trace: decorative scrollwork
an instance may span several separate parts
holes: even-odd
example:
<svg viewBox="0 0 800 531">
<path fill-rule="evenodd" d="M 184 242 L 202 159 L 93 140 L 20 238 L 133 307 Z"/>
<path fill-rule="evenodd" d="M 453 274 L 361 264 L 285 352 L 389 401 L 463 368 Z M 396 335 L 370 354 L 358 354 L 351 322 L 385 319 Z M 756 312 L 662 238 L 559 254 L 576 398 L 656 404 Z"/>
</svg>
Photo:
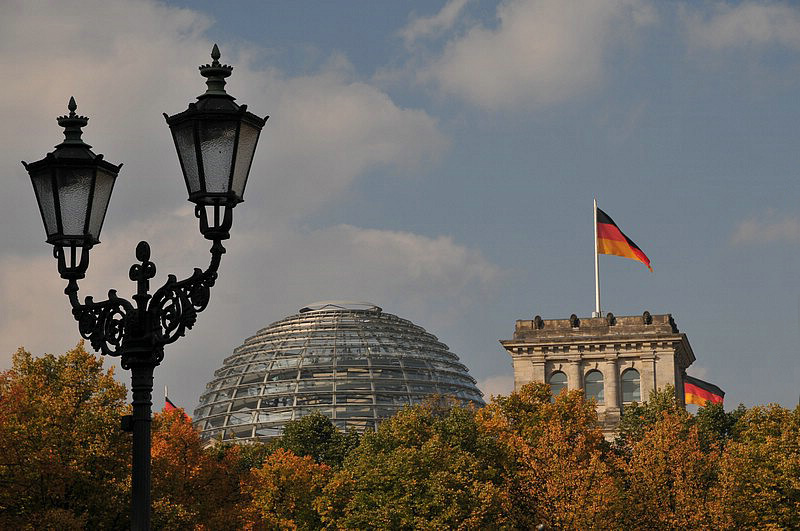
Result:
<svg viewBox="0 0 800 531">
<path fill-rule="evenodd" d="M 192 276 L 182 281 L 177 281 L 175 275 L 170 275 L 165 285 L 154 294 L 149 306 L 148 310 L 154 318 L 154 331 L 156 342 L 161 345 L 172 343 L 185 334 L 187 330 L 193 327 L 197 318 L 197 314 L 206 308 L 210 299 L 210 289 L 215 283 L 218 274 L 213 268 L 205 272 L 196 268 Z"/>
<path fill-rule="evenodd" d="M 127 300 L 117 297 L 115 290 L 109 290 L 109 300 L 98 302 L 94 302 L 92 297 L 86 297 L 84 304 L 73 307 L 73 314 L 79 325 L 79 331 L 82 337 L 90 341 L 91 346 L 97 351 L 101 351 L 105 355 L 117 356 L 121 355 L 121 348 L 127 323 L 134 312 L 133 307 Z"/>
<path fill-rule="evenodd" d="M 179 282 L 174 275 L 169 275 L 167 282 L 150 297 L 149 290 L 149 280 L 154 277 L 156 270 L 155 264 L 150 261 L 150 248 L 146 242 L 140 242 L 136 249 L 136 256 L 140 263 L 130 267 L 129 278 L 137 283 L 137 291 L 133 298 L 136 305 L 116 295 L 116 290 L 110 290 L 108 300 L 96 303 L 92 297 L 86 297 L 84 303 L 79 302 L 77 279 L 71 278 L 65 292 L 69 296 L 73 314 L 78 323 L 81 336 L 89 341 L 92 347 L 106 355 L 121 356 L 123 368 L 127 369 L 139 364 L 158 365 L 164 357 L 164 345 L 174 342 L 194 326 L 198 313 L 206 308 L 210 299 L 210 289 L 215 283 L 220 260 L 225 251 L 220 241 L 215 240 L 211 250 L 211 263 L 205 271 L 197 268 L 191 276 Z"/>
</svg>

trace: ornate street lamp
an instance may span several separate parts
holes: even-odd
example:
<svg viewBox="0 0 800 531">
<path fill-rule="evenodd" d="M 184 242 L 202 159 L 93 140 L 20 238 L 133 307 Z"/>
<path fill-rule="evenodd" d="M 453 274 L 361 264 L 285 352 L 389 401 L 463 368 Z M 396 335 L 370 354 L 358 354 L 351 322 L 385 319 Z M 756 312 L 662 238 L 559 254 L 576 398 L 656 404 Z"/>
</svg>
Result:
<svg viewBox="0 0 800 531">
<path fill-rule="evenodd" d="M 225 78 L 232 74 L 232 66 L 219 64 L 219 49 L 214 45 L 211 64 L 200 66 L 200 74 L 207 78 L 208 90 L 184 112 L 171 116 L 164 115 L 171 130 L 191 202 L 195 203 L 195 214 L 200 219 L 200 232 L 212 242 L 210 266 L 204 271 L 197 268 L 190 277 L 180 281 L 172 274 L 163 286 L 151 294 L 149 284 L 156 271 L 147 242 L 141 241 L 136 248 L 137 263 L 130 267 L 129 278 L 138 285 L 132 302 L 118 296 L 110 289 L 107 300 L 97 302 L 87 296 L 82 304 L 78 297 L 78 281 L 86 275 L 91 247 L 97 244 L 114 182 L 121 167 L 105 161 L 102 155 L 95 155 L 81 137 L 89 118 L 77 115 L 75 101 L 71 98 L 68 107 L 70 114 L 56 119 L 64 129 L 65 140 L 42 160 L 24 165 L 31 178 L 49 242 L 53 245 L 61 277 L 68 281 L 66 290 L 81 336 L 89 340 L 93 348 L 103 354 L 120 357 L 122 367 L 132 372 L 133 415 L 123 418 L 123 429 L 133 432 L 131 529 L 142 530 L 150 529 L 150 465 L 153 370 L 163 359 L 165 345 L 173 343 L 195 324 L 197 314 L 207 307 L 222 255 L 226 252 L 221 241 L 230 237 L 233 208 L 241 202 L 260 131 L 268 118 L 259 118 L 234 102 L 234 98 L 225 92 Z"/>
</svg>

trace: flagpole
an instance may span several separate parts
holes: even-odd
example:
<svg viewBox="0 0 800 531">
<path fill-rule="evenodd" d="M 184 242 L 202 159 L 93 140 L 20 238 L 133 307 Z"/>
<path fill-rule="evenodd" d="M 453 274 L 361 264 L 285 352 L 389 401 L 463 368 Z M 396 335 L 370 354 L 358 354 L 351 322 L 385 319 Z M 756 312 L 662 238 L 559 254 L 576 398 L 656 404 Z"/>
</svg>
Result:
<svg viewBox="0 0 800 531">
<path fill-rule="evenodd" d="M 592 313 L 593 317 L 601 317 L 600 302 L 599 273 L 598 245 L 597 222 L 597 203 L 596 198 L 594 198 L 593 205 L 593 218 L 594 222 L 593 226 L 594 232 L 594 255 L 595 277 L 595 311 Z"/>
</svg>

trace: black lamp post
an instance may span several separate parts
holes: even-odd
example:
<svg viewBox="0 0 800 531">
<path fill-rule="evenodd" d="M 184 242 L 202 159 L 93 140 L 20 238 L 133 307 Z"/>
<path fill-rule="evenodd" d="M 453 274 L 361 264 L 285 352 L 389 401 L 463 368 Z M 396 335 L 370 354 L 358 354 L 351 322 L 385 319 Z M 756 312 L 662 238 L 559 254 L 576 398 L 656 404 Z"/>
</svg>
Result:
<svg viewBox="0 0 800 531">
<path fill-rule="evenodd" d="M 64 129 L 65 140 L 42 160 L 24 165 L 31 177 L 49 243 L 53 244 L 60 276 L 69 282 L 65 290 L 82 337 L 89 340 L 93 348 L 103 354 L 121 357 L 121 365 L 132 372 L 133 415 L 123 418 L 123 428 L 133 433 L 131 529 L 150 530 L 150 465 L 153 370 L 163 359 L 165 345 L 173 343 L 195 324 L 197 314 L 207 307 L 222 255 L 226 252 L 221 241 L 230 237 L 233 208 L 241 202 L 260 131 L 268 119 L 256 117 L 224 91 L 225 78 L 231 75 L 232 66 L 219 64 L 219 49 L 214 45 L 211 64 L 199 67 L 209 87 L 186 111 L 172 116 L 164 115 L 172 133 L 187 187 L 203 236 L 212 241 L 210 266 L 204 271 L 197 268 L 191 276 L 180 281 L 172 274 L 163 286 L 150 295 L 149 281 L 156 273 L 147 242 L 141 241 L 136 248 L 137 263 L 130 267 L 129 278 L 137 283 L 137 292 L 129 302 L 110 289 L 107 300 L 98 302 L 87 296 L 82 304 L 78 297 L 78 281 L 86 275 L 91 247 L 97 244 L 114 182 L 121 167 L 106 161 L 80 139 L 89 118 L 77 115 L 75 101 L 71 98 L 68 107 L 70 114 L 56 119 Z"/>
</svg>

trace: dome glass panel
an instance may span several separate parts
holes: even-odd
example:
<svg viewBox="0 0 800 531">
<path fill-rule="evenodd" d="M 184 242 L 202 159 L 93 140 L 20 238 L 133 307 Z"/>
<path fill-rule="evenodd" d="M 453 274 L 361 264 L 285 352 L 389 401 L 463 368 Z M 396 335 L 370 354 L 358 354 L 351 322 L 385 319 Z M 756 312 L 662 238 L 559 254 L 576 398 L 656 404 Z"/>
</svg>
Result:
<svg viewBox="0 0 800 531">
<path fill-rule="evenodd" d="M 194 424 L 204 439 L 231 440 L 267 439 L 280 435 L 285 423 L 316 411 L 327 415 L 339 429 L 373 430 L 380 421 L 393 415 L 405 406 L 418 403 L 433 395 L 452 397 L 464 405 L 484 406 L 483 398 L 468 370 L 448 347 L 421 327 L 367 303 L 324 302 L 305 307 L 296 314 L 271 324 L 248 339 L 227 358 L 207 386 L 194 413 Z"/>
</svg>

